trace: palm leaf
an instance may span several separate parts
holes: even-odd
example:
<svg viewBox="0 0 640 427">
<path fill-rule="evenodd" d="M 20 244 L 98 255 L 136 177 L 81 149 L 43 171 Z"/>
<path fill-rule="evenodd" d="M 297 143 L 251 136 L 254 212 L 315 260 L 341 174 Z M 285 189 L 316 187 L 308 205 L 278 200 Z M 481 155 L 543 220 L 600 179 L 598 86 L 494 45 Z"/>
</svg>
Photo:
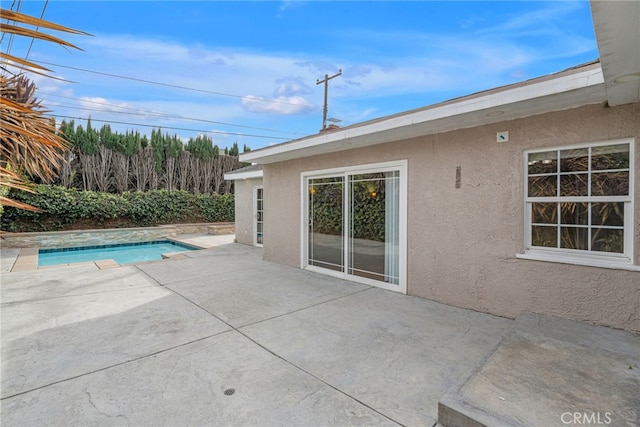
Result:
<svg viewBox="0 0 640 427">
<path fill-rule="evenodd" d="M 13 25 L 6 25 L 6 24 L 2 26 L 2 32 L 31 38 L 35 38 L 41 40 L 56 43 L 60 45 L 81 49 L 76 46 L 64 40 L 54 36 L 34 30 L 29 29 L 20 27 Z"/>
<path fill-rule="evenodd" d="M 58 31 L 83 35 L 91 35 L 85 32 L 67 27 L 57 24 L 15 11 L 0 8 L 0 19 L 5 19 L 5 20 L 18 22 L 29 25 L 51 29 Z"/>
<path fill-rule="evenodd" d="M 6 197 L 0 196 L 0 205 L 14 207 L 20 209 L 32 211 L 36 212 L 40 212 L 41 210 L 40 209 L 22 202 L 17 201 Z"/>
<path fill-rule="evenodd" d="M 10 62 L 14 62 L 27 67 L 36 69 L 44 71 L 52 71 L 47 68 L 38 64 L 34 63 L 30 61 L 19 58 L 12 55 L 0 52 L 0 59 Z"/>
<path fill-rule="evenodd" d="M 21 73 L 12 77 L 0 74 L 0 186 L 31 191 L 31 184 L 25 176 L 36 177 L 46 181 L 55 175 L 55 171 L 64 159 L 63 152 L 68 149 L 68 143 L 55 133 L 55 127 L 45 115 L 48 111 L 41 106 L 35 95 L 35 84 Z M 76 46 L 58 37 L 38 31 L 42 28 L 74 34 L 88 35 L 87 33 L 17 12 L 0 8 L 0 19 L 7 21 L 0 28 L 1 33 L 31 38 L 81 50 Z M 0 64 L 4 70 L 11 67 L 26 69 L 31 72 L 47 76 L 48 69 L 31 61 L 13 56 L 7 53 L 0 53 Z M 27 204 L 4 197 L 0 197 L 0 204 L 21 209 L 39 210 Z M 27 28 L 23 25 L 38 27 L 35 29 Z"/>
</svg>

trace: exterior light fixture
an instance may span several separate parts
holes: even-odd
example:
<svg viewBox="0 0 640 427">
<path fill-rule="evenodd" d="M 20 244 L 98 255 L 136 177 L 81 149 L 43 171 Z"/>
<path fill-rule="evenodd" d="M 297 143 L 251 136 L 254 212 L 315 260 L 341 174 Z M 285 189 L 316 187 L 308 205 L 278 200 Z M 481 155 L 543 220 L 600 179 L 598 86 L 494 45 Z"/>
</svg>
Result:
<svg viewBox="0 0 640 427">
<path fill-rule="evenodd" d="M 640 72 L 636 73 L 633 73 L 620 76 L 612 80 L 612 83 L 618 84 L 619 83 L 624 83 L 633 82 L 635 81 L 640 80 Z"/>
</svg>

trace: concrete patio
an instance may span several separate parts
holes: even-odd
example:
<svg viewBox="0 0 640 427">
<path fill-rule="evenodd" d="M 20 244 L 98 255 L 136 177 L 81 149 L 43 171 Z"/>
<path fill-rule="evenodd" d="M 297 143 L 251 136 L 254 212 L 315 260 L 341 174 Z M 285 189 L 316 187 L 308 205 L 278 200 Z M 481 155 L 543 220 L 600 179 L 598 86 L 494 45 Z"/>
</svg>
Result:
<svg viewBox="0 0 640 427">
<path fill-rule="evenodd" d="M 263 261 L 260 249 L 232 243 L 227 236 L 180 236 L 213 246 L 178 259 L 103 269 L 91 264 L 9 273 L 17 251 L 2 249 L 1 320 L 1 421 L 3 426 L 116 425 L 151 426 L 255 425 L 260 426 L 388 425 L 435 426 L 439 419 L 451 425 L 566 425 L 563 413 L 587 412 L 609 414 L 613 425 L 637 425 L 640 400 L 640 337 L 626 332 L 528 314 L 515 321 L 453 307 Z"/>
</svg>

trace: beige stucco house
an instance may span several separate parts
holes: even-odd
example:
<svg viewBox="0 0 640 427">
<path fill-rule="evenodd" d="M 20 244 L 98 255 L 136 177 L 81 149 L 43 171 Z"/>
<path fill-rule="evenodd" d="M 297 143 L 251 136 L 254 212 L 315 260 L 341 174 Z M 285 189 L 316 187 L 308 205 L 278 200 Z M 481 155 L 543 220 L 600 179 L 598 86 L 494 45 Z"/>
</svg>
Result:
<svg viewBox="0 0 640 427">
<path fill-rule="evenodd" d="M 550 75 L 245 153 L 240 159 L 257 165 L 227 175 L 236 185 L 236 231 L 238 242 L 263 245 L 264 259 L 509 318 L 530 311 L 640 332 L 640 199 L 638 143 L 640 136 L 640 2 L 594 2 L 591 6 L 601 59 Z"/>
</svg>

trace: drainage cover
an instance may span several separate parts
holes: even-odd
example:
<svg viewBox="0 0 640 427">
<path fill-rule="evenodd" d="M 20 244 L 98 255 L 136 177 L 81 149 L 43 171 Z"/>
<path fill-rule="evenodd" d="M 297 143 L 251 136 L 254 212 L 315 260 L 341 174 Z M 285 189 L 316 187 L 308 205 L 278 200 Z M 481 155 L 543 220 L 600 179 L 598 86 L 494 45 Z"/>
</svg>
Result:
<svg viewBox="0 0 640 427">
<path fill-rule="evenodd" d="M 224 394 L 228 396 L 233 395 L 235 393 L 235 389 L 231 388 L 224 390 Z"/>
</svg>

